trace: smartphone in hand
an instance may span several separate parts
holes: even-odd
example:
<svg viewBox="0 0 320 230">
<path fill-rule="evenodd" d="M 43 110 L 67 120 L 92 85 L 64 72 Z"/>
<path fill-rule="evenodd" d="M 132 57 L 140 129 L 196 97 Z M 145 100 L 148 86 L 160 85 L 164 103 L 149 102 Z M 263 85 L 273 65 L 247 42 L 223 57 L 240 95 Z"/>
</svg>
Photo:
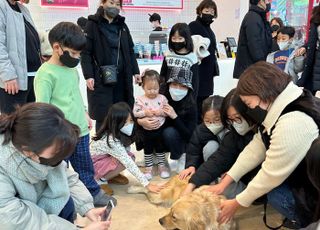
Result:
<svg viewBox="0 0 320 230">
<path fill-rule="evenodd" d="M 101 219 L 101 221 L 106 221 L 110 219 L 111 215 L 112 209 L 115 207 L 113 201 L 112 203 L 112 199 L 111 201 L 110 199 L 106 207 L 105 211 L 102 216 Z"/>
</svg>

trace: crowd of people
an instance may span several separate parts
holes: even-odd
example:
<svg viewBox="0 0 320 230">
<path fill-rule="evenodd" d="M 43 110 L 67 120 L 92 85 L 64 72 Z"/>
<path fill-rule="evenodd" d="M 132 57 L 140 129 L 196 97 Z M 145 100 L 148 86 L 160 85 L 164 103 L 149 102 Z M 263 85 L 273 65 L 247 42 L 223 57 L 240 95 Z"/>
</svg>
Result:
<svg viewBox="0 0 320 230">
<path fill-rule="evenodd" d="M 236 61 L 233 76 L 239 79 L 237 87 L 229 92 L 225 97 L 214 95 L 213 78 L 219 75 L 216 38 L 210 26 L 218 15 L 217 6 L 213 0 L 202 0 L 196 10 L 197 18 L 189 24 L 179 23 L 172 26 L 168 39 L 169 50 L 165 56 L 160 72 L 150 69 L 140 73 L 134 51 L 134 43 L 124 17 L 120 15 L 123 0 L 100 0 L 100 5 L 95 14 L 81 19 L 81 27 L 71 22 L 60 22 L 47 33 L 49 44 L 44 47 L 28 10 L 24 5 L 28 0 L 2 0 L 0 18 L 0 183 L 0 212 L 1 228 L 10 229 L 79 229 L 74 223 L 77 213 L 93 221 L 83 229 L 109 229 L 111 219 L 101 220 L 106 205 L 111 201 L 116 205 L 117 201 L 108 183 L 127 184 L 129 179 L 119 173 L 126 169 L 145 187 L 151 192 L 158 193 L 164 186 L 151 183 L 156 167 L 161 178 L 168 178 L 176 172 L 181 180 L 191 177 L 182 196 L 188 196 L 194 189 L 203 185 L 209 185 L 207 190 L 215 194 L 223 194 L 228 199 L 222 202 L 219 223 L 230 221 L 239 207 L 248 207 L 255 203 L 268 203 L 284 217 L 283 226 L 293 229 L 305 228 L 314 229 L 320 217 L 319 153 L 320 101 L 316 96 L 320 90 L 320 58 L 319 51 L 320 5 L 313 8 L 308 42 L 299 47 L 294 41 L 295 29 L 278 18 L 267 21 L 267 14 L 271 6 L 268 0 L 249 0 L 250 7 L 241 24 Z M 193 35 L 199 35 L 210 40 L 209 56 L 200 59 L 194 49 Z M 88 109 L 84 106 L 79 87 L 79 76 L 76 68 L 80 63 L 87 87 Z M 135 155 L 130 149 L 132 144 L 143 150 L 145 166 L 142 172 L 135 162 Z M 161 16 L 154 14 L 149 16 L 155 30 L 160 27 Z M 141 84 L 144 94 L 134 98 L 133 83 Z M 91 119 L 96 121 L 94 136 L 90 137 Z"/>
</svg>

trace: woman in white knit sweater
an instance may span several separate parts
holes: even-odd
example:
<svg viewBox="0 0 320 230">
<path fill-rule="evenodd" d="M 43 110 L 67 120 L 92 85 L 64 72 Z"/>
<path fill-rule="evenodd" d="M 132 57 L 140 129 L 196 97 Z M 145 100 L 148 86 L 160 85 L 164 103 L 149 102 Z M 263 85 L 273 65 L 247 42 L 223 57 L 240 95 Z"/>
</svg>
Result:
<svg viewBox="0 0 320 230">
<path fill-rule="evenodd" d="M 305 157 L 313 141 L 318 137 L 319 133 L 318 127 L 313 118 L 302 112 L 298 111 L 289 112 L 282 115 L 283 110 L 291 103 L 297 99 L 303 94 L 303 90 L 293 84 L 291 77 L 272 65 L 265 62 L 260 62 L 251 66 L 242 74 L 237 87 L 237 90 L 242 100 L 248 107 L 248 114 L 258 122 L 261 126 L 262 135 L 259 131 L 239 156 L 236 162 L 227 173 L 220 183 L 215 186 L 214 193 L 221 194 L 230 183 L 239 181 L 241 177 L 254 168 L 261 165 L 261 169 L 248 185 L 244 191 L 237 195 L 235 199 L 224 201 L 221 206 L 222 208 L 219 219 L 220 223 L 230 220 L 240 206 L 247 207 L 251 205 L 257 198 L 267 194 L 269 202 L 272 206 L 289 220 L 299 222 L 295 212 L 295 201 L 290 186 L 287 185 L 286 180 L 297 167 Z M 270 144 L 267 149 L 263 139 L 266 135 L 270 136 Z"/>
</svg>

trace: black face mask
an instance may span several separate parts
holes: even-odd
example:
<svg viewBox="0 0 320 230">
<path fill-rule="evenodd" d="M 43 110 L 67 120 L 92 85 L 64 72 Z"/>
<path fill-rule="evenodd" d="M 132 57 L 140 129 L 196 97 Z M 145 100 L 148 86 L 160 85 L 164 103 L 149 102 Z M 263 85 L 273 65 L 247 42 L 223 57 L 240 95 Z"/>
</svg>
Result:
<svg viewBox="0 0 320 230">
<path fill-rule="evenodd" d="M 61 57 L 59 58 L 61 63 L 67 67 L 72 68 L 76 67 L 79 64 L 80 60 L 79 58 L 75 58 L 71 57 L 68 51 L 63 51 L 63 55 L 59 56 Z"/>
<path fill-rule="evenodd" d="M 271 28 L 273 33 L 274 32 L 275 32 L 279 30 L 280 28 L 280 26 L 278 25 L 273 25 Z"/>
<path fill-rule="evenodd" d="M 248 108 L 246 114 L 259 124 L 263 124 L 262 123 L 267 115 L 268 111 L 263 109 L 258 105 L 256 107 L 252 109 L 250 108 Z"/>
<path fill-rule="evenodd" d="M 176 51 L 178 51 L 186 47 L 184 46 L 186 45 L 185 42 L 171 42 L 173 50 Z"/>
<path fill-rule="evenodd" d="M 202 14 L 201 18 L 200 16 L 202 22 L 207 25 L 209 25 L 213 22 L 214 16 L 211 14 Z"/>
<path fill-rule="evenodd" d="M 60 157 L 47 158 L 39 157 L 40 164 L 48 166 L 55 167 L 59 165 L 64 159 L 60 159 L 62 158 Z"/>
</svg>

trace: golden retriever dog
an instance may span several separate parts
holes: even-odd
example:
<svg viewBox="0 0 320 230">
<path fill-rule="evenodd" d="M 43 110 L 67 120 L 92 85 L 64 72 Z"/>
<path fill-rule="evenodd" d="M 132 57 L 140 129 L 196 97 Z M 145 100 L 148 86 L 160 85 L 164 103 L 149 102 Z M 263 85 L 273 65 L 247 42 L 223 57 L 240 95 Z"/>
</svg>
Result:
<svg viewBox="0 0 320 230">
<path fill-rule="evenodd" d="M 148 199 L 152 204 L 163 205 L 169 207 L 179 198 L 181 194 L 185 189 L 187 185 L 190 178 L 190 177 L 185 178 L 184 180 L 180 180 L 178 175 L 172 177 L 169 181 L 165 183 L 165 188 L 161 190 L 161 192 L 157 194 L 158 193 L 152 193 L 150 192 L 145 188 L 141 186 L 130 186 L 128 189 L 128 193 L 134 194 L 141 193 L 146 194 L 146 195 Z"/>
<path fill-rule="evenodd" d="M 171 208 L 169 213 L 165 216 L 159 219 L 160 224 L 167 230 L 227 230 L 231 229 L 232 221 L 220 225 L 217 220 L 219 215 L 220 205 L 221 201 L 225 198 L 222 196 L 215 195 L 205 190 L 208 186 L 202 186 L 201 188 L 197 189 L 189 195 L 182 197 L 175 202 Z"/>
</svg>

